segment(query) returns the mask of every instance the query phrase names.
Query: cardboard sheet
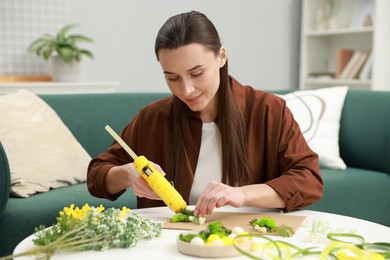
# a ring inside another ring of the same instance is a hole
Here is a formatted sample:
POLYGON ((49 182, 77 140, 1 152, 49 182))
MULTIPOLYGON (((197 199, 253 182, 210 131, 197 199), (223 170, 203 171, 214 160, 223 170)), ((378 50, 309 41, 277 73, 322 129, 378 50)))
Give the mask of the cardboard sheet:
POLYGON ((165 222, 163 228, 167 229, 190 230, 199 230, 206 229, 208 224, 217 221, 221 221, 223 225, 231 229, 231 228, 239 226, 248 232, 254 232, 253 228, 249 223, 252 219, 256 219, 261 218, 267 216, 273 218, 278 226, 283 225, 283 224, 290 227, 295 231, 297 230, 305 218, 305 216, 293 216, 289 215, 272 213, 256 213, 222 212, 213 212, 212 215, 206 217, 207 220, 205 224, 201 225, 193 223, 182 223, 184 222, 177 223, 171 223, 170 220, 165 222))

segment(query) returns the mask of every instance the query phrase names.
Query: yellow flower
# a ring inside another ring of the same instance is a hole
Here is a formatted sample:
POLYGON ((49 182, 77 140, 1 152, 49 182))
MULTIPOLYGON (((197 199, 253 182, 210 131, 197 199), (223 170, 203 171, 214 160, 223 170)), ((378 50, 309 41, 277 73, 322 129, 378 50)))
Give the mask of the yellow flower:
POLYGON ((59 251, 68 251, 103 250, 111 248, 126 248, 135 246, 140 239, 150 239, 161 235, 162 223, 156 223, 140 215, 136 214, 127 215, 131 210, 125 207, 121 209, 111 208, 107 210, 101 205, 96 208, 86 204, 80 208, 72 204, 68 207, 64 207, 59 213, 58 222, 50 227, 41 226, 37 229, 36 238, 32 242, 37 246, 18 255, 11 255, 4 257, 0 257, 0 259, 13 259, 18 256, 34 256, 49 259, 54 254, 59 251), (116 218, 119 221, 111 221, 116 218), (133 236, 127 236, 130 232, 133 236))
POLYGON ((129 212, 130 213, 131 211, 132 210, 124 206, 122 208, 121 214, 120 212, 119 218, 126 218, 129 212))
POLYGON ((96 209, 97 214, 101 214, 100 213, 105 210, 104 206, 102 205, 101 205, 97 208, 96 209))
POLYGON ((106 209, 101 205, 99 207, 95 208, 91 208, 87 202, 86 204, 82 206, 82 208, 77 207, 76 208, 74 204, 72 204, 68 207, 64 207, 62 211, 59 212, 59 217, 56 219, 60 222, 63 221, 68 221, 66 220, 70 219, 70 221, 78 223, 79 222, 85 220, 88 216, 89 213, 90 215, 91 210, 95 210, 95 211, 98 215, 106 209))
POLYGON ((69 207, 64 207, 63 211, 67 216, 71 217, 76 220, 80 221, 86 218, 86 213, 87 213, 89 209, 89 205, 87 204, 84 205, 82 209, 81 209, 78 207, 75 208, 74 204, 70 204, 72 205, 68 208, 69 207))

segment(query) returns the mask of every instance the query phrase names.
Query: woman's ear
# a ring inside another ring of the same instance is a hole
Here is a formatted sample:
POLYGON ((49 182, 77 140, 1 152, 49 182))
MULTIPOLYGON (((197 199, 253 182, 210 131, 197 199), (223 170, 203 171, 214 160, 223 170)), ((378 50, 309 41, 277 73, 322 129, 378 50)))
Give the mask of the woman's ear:
POLYGON ((227 51, 225 47, 223 46, 221 46, 219 53, 220 68, 221 68, 226 64, 227 58, 227 51))

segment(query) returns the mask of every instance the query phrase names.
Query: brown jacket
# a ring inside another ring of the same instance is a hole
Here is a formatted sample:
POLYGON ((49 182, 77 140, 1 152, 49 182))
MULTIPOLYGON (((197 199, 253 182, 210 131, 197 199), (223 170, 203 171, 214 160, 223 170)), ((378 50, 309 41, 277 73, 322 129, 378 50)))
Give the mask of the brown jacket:
MULTIPOLYGON (((286 202, 287 207, 283 210, 288 211, 307 206, 313 204, 321 198, 323 190, 323 184, 320 174, 318 163, 318 156, 308 146, 300 130, 284 100, 272 94, 241 85, 236 80, 232 79, 234 94, 247 123, 248 157, 250 173, 255 177, 256 183, 265 183, 272 187, 286 202)), ((124 140, 138 155, 142 155, 166 169, 167 156, 169 156, 168 140, 171 132, 171 111, 173 96, 152 103, 143 108, 123 130, 120 135, 124 140)), ((90 193, 95 196, 116 200, 124 191, 114 195, 108 194, 105 189, 105 176, 110 168, 117 165, 122 165, 133 161, 115 141, 108 150, 92 160, 88 169, 87 182, 90 193)), ((191 131, 191 135, 198 145, 195 150, 189 153, 192 170, 195 173, 200 146, 202 123, 197 113, 189 113, 191 131)), ((163 201, 156 201, 138 197, 138 208, 164 205, 163 201)), ((186 184, 184 189, 178 191, 188 203, 192 180, 183 180, 186 184)), ((171 182, 171 177, 168 171, 165 177, 171 182)))

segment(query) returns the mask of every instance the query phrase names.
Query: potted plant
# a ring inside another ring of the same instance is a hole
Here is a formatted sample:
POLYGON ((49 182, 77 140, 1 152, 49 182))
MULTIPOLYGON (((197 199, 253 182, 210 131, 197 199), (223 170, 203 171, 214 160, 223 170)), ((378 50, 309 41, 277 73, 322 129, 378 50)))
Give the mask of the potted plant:
POLYGON ((46 60, 50 60, 52 75, 55 81, 77 81, 79 77, 80 64, 79 64, 83 56, 93 58, 93 54, 89 50, 83 49, 78 46, 78 42, 94 42, 91 38, 82 35, 74 34, 68 35, 68 32, 78 25, 76 24, 71 24, 62 28, 55 36, 48 34, 46 34, 32 42, 28 48, 28 52, 32 52, 39 56, 41 56, 46 60))

